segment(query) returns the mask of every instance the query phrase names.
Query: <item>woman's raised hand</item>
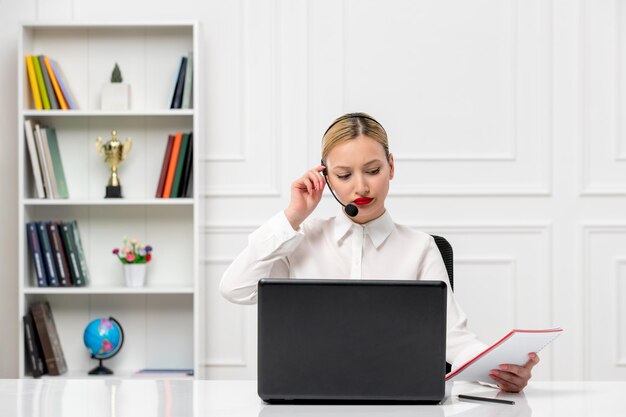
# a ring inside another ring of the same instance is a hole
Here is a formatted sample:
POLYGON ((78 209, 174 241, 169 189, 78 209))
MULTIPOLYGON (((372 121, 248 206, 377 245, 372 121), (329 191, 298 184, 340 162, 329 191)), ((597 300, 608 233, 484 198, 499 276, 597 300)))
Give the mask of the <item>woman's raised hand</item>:
POLYGON ((301 224, 314 210, 320 202, 325 184, 325 180, 321 172, 326 168, 322 165, 318 165, 305 173, 291 184, 291 200, 288 207, 284 211, 287 218, 294 230, 298 230, 301 224))

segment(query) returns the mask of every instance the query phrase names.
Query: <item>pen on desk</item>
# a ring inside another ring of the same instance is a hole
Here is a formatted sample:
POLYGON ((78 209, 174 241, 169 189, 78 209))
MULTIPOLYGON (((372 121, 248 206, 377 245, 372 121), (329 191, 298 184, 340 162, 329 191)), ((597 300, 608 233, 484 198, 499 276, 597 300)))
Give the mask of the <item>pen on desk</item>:
POLYGON ((492 398, 484 397, 459 394, 458 397, 459 399, 463 399, 481 401, 497 403, 513 405, 515 404, 515 402, 510 400, 492 398))

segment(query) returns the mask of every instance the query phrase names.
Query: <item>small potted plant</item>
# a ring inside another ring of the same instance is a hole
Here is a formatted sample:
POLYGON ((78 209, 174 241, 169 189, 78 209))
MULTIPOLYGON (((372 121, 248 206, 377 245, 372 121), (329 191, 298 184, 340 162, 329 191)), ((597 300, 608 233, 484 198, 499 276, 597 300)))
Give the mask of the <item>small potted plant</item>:
POLYGON ((118 64, 116 62, 111 75, 110 82, 105 84, 102 90, 101 99, 101 106, 102 110, 128 110, 130 107, 130 85, 123 82, 121 71, 118 64))
POLYGON ((152 254, 153 248, 149 245, 141 245, 135 238, 129 241, 127 237, 124 237, 122 248, 117 248, 113 249, 113 253, 123 265, 126 284, 129 287, 143 287, 145 282, 146 270, 147 265, 152 259, 152 254))

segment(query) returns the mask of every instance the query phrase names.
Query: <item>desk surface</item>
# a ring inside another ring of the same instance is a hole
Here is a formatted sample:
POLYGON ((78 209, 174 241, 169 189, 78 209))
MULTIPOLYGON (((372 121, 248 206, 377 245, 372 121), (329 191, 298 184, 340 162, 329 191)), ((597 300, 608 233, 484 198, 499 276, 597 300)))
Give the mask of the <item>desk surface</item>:
POLYGON ((505 394, 493 389, 475 384, 455 383, 452 394, 442 406, 388 406, 384 405, 368 406, 345 406, 271 405, 264 404, 256 395, 256 381, 227 381, 118 379, 70 380, 47 378, 49 379, 0 380, 0 416, 25 417, 105 417, 143 416, 147 417, 204 416, 253 417, 314 416, 369 417, 380 416, 403 417, 444 417, 454 416, 465 417, 514 416, 518 417, 565 416, 571 417, 586 416, 624 416, 622 395, 626 394, 626 382, 532 382, 522 394, 505 394), (461 401, 455 396, 461 393, 472 393, 479 395, 511 399, 516 400, 516 405, 506 405, 461 401))

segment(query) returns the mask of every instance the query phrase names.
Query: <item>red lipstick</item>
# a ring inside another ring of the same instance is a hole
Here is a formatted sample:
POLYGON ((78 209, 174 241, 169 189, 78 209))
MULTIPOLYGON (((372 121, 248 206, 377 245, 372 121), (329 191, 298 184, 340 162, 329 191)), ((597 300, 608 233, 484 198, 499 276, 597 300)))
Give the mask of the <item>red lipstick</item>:
POLYGON ((362 197, 354 200, 353 203, 357 205, 366 205, 370 203, 373 199, 372 198, 362 197))

